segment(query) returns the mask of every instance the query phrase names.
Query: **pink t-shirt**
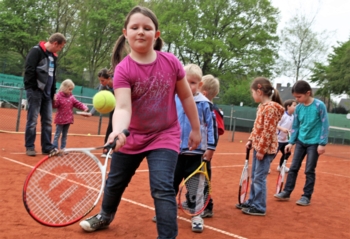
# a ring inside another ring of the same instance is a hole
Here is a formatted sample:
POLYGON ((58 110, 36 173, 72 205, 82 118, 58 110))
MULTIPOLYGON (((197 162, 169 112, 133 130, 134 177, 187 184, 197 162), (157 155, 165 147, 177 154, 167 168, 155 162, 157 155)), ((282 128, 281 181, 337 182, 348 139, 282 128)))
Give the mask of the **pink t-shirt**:
POLYGON ((185 74, 183 67, 179 60, 171 53, 156 51, 157 55, 157 59, 153 62, 149 64, 142 64, 135 62, 128 54, 116 67, 114 73, 114 81, 113 83, 114 89, 121 88, 131 88, 132 112, 131 122, 129 127, 130 135, 127 139, 127 143, 120 149, 120 152, 131 154, 141 153, 150 150, 162 148, 170 149, 179 152, 180 140, 180 127, 178 122, 175 101, 175 90, 176 82, 184 78, 185 74))

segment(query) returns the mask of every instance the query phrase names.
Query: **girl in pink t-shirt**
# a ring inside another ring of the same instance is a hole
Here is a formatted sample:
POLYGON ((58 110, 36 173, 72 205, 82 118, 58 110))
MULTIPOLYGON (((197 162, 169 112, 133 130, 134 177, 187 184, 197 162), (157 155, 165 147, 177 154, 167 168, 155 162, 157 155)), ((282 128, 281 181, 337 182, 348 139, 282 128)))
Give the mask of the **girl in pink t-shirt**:
POLYGON ((108 227, 115 215, 124 191, 143 159, 147 158, 149 173, 151 192, 154 202, 157 220, 158 239, 176 238, 178 233, 176 196, 173 184, 173 177, 180 145, 180 129, 177 117, 175 101, 175 93, 179 96, 191 125, 192 131, 189 136, 189 148, 196 149, 201 139, 199 119, 195 103, 188 84, 185 79, 185 73, 182 65, 176 57, 170 53, 160 52, 162 45, 157 19, 152 11, 144 7, 136 6, 129 13, 124 24, 123 34, 119 37, 113 50, 112 65, 114 69, 114 91, 116 99, 116 105, 113 118, 113 131, 110 135, 108 142, 112 142, 115 137, 119 137, 111 162, 110 170, 104 192, 104 196, 100 213, 81 222, 81 227, 86 231, 93 231, 108 227), (128 129, 131 134, 128 138, 122 133, 123 129, 128 129), (130 53, 123 59, 127 52, 130 48, 130 53))

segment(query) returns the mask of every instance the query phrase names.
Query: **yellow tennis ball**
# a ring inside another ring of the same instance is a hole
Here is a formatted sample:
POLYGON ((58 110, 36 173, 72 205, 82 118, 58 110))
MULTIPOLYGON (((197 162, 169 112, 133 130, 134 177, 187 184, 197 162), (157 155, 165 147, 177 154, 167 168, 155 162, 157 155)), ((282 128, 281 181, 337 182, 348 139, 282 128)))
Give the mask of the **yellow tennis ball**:
POLYGON ((98 112, 103 114, 111 112, 115 107, 116 102, 115 99, 114 95, 111 92, 107 90, 102 90, 95 94, 93 98, 93 105, 96 110, 98 112))

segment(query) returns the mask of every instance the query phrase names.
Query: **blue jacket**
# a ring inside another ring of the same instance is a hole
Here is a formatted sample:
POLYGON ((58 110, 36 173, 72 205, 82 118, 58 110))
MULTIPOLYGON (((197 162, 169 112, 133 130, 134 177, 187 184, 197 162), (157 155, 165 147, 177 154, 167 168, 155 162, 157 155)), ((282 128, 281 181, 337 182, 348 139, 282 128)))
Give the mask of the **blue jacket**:
POLYGON ((212 104, 203 94, 199 93, 199 94, 193 97, 196 103, 197 108, 201 126, 201 131, 202 139, 200 144, 197 149, 190 151, 188 145, 188 141, 189 135, 191 131, 191 126, 188 118, 185 113, 181 102, 177 95, 175 97, 177 111, 178 119, 181 129, 181 133, 180 154, 203 154, 208 149, 215 150, 216 146, 214 129, 213 122, 212 104))

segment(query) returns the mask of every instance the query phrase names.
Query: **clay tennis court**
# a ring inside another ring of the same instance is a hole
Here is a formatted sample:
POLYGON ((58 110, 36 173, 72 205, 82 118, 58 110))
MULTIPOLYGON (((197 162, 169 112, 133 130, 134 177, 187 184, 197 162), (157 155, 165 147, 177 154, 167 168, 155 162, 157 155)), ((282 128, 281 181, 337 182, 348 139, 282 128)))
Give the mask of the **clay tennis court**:
MULTIPOLYGON (((235 142, 230 142, 231 132, 227 132, 220 139, 218 147, 212 162, 212 193, 214 201, 214 217, 205 219, 205 228, 203 233, 192 233, 191 228, 190 218, 180 211, 178 213, 179 239, 194 238, 213 238, 217 239, 240 238, 258 238, 265 239, 283 238, 287 239, 304 238, 350 238, 350 230, 349 226, 350 216, 350 146, 327 144, 326 153, 320 157, 317 165, 315 190, 310 206, 304 207, 298 206, 294 203, 300 198, 305 180, 303 163, 291 201, 283 202, 275 200, 273 196, 278 173, 276 169, 279 160, 274 160, 271 167, 272 171, 268 177, 267 210, 266 216, 262 217, 246 215, 234 207, 237 202, 238 185, 245 158, 244 144, 248 136, 247 133, 235 132, 235 142)), ((14 133, 5 133, 9 130, 0 131, 0 206, 0 238, 121 238, 125 239, 138 238, 157 238, 156 225, 152 220, 154 213, 154 207, 150 192, 146 159, 141 165, 124 194, 115 219, 108 229, 92 233, 83 232, 78 223, 64 228, 50 228, 37 223, 27 214, 22 201, 22 189, 24 180, 31 169, 43 156, 39 154, 35 157, 30 157, 25 155, 23 127, 24 118, 20 123, 20 132, 14 133)), ((69 135, 66 147, 93 147, 103 145, 103 136, 96 136, 98 119, 88 119, 75 115, 75 122, 68 132, 77 135, 69 135)), ((107 125, 107 119, 103 119, 101 131, 103 135, 107 125)), ((36 140, 37 149, 40 153, 40 135, 36 140)), ((2 118, 10 114, 0 108, 2 118)), ((93 215, 99 211, 99 205, 88 215, 93 215)), ((101 152, 96 150, 96 157, 100 156, 101 152)), ((0 126, 6 122, 1 119, 0 126)), ((286 165, 291 164, 291 158, 286 165)))

